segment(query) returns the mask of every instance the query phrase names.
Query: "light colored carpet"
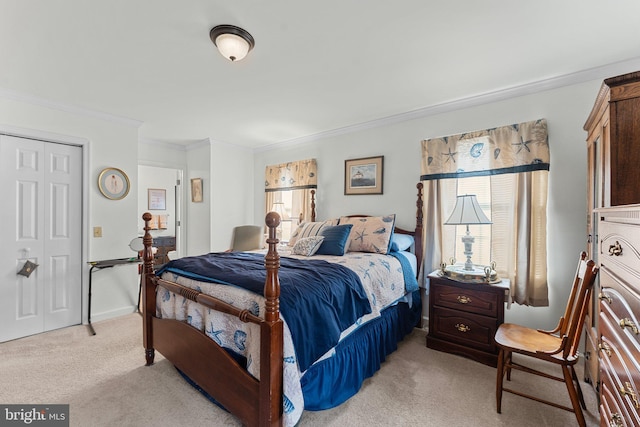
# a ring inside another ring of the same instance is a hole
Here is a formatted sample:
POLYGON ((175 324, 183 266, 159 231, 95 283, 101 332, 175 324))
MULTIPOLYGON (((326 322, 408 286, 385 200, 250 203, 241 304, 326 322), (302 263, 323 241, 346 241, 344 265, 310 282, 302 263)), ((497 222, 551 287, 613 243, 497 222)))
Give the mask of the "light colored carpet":
MULTIPOLYGON (((19 403, 39 404, 70 403, 70 425, 79 427, 109 426, 239 426, 238 420, 211 403, 184 381, 168 361, 158 354, 153 367, 145 367, 141 333, 141 318, 137 313, 93 324, 98 335, 90 336, 85 326, 76 326, 0 344, 0 402, 4 404, 19 403)), ((374 376, 366 381, 359 393, 341 406, 330 410, 304 413, 298 426, 405 426, 410 425, 433 426, 577 426, 574 414, 506 393, 503 397, 502 415, 495 412, 495 369, 460 357, 427 349, 425 345, 425 331, 417 329, 400 344, 399 350, 392 354, 374 376)), ((520 372, 513 372, 512 384, 535 389, 542 397, 558 396, 557 400, 568 405, 567 393, 562 383, 546 380, 520 372)), ((597 426, 599 422, 595 394, 589 385, 582 384, 588 409, 585 413, 588 426, 597 426)), ((577 375, 582 376, 580 363, 577 375)))

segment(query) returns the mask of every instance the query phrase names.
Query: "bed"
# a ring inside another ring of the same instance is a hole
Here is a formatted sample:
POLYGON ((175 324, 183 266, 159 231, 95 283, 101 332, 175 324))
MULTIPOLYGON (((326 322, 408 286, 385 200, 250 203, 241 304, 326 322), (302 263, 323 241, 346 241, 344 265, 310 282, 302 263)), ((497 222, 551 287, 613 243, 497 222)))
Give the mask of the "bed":
POLYGON ((416 280, 422 255, 422 184, 418 183, 416 226, 414 230, 404 230, 392 224, 388 253, 350 251, 342 257, 332 246, 325 247, 334 232, 343 234, 362 221, 372 224, 381 219, 356 215, 341 217, 337 224, 324 223, 322 231, 314 236, 298 236, 300 242, 280 255, 276 233, 280 219, 276 213, 268 213, 265 220, 268 230, 267 253, 219 253, 174 260, 155 271, 152 252, 153 240, 149 232, 150 213, 144 213, 145 226, 143 262, 143 341, 147 365, 153 365, 156 350, 176 366, 186 379, 247 426, 296 425, 304 410, 319 410, 339 405, 357 392, 363 381, 377 371, 387 355, 397 349, 397 344, 419 321, 421 314, 419 293, 416 280), (394 236, 412 236, 413 255, 406 253, 407 247, 392 251, 392 245, 403 240, 394 236), (319 241, 312 256, 292 249, 314 243, 314 238, 319 241), (328 296, 329 289, 338 289, 336 294, 328 296), (331 280, 346 281, 339 286, 331 280))

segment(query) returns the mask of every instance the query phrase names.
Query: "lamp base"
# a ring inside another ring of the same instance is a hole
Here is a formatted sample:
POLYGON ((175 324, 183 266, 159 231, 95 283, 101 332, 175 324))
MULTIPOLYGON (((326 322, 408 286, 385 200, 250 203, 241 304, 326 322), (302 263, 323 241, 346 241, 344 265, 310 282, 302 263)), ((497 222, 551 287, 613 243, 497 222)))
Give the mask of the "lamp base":
POLYGON ((446 266, 443 270, 440 270, 440 275, 444 276, 453 280, 464 282, 479 283, 497 283, 501 281, 497 275, 496 271, 490 267, 478 265, 473 265, 472 269, 468 270, 465 264, 455 264, 446 266))

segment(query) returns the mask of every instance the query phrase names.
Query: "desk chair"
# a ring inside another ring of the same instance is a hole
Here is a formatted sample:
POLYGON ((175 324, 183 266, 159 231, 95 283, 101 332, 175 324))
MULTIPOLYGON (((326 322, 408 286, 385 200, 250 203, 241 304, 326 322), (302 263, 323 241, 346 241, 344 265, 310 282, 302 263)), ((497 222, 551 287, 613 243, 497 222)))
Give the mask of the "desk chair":
POLYGON ((263 236, 262 227, 257 225, 244 225, 240 226, 234 227, 232 236, 231 251, 245 251, 261 249, 263 245, 263 236))
POLYGON ((582 251, 565 312, 555 329, 551 331, 536 330, 513 324, 501 324, 495 335, 495 341, 499 348, 496 391, 497 412, 501 413, 502 392, 505 391, 549 405, 575 413, 578 423, 582 427, 586 424, 582 409, 586 407, 574 367, 579 358, 578 349, 583 325, 592 290, 598 271, 592 260, 586 261, 587 254, 582 251), (512 368, 565 383, 573 407, 569 407, 502 386, 506 377, 510 382, 512 368), (554 364, 560 366, 563 376, 559 377, 514 362, 512 357, 514 353, 554 364))

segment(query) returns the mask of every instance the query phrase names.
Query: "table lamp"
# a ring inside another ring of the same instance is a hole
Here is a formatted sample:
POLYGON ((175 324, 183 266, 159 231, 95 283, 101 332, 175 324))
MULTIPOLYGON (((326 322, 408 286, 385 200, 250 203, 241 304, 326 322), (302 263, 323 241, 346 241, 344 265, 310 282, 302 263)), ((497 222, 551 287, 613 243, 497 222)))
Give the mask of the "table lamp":
POLYGON ((288 219, 285 208, 284 203, 280 201, 275 201, 272 206, 272 211, 278 213, 280 217, 280 223, 277 229, 277 237, 281 242, 283 231, 283 222, 288 219))
POLYGON ((469 225, 474 224, 490 224, 492 223, 486 216, 479 205, 475 195, 461 195, 457 197, 456 204, 452 213, 445 224, 450 225, 466 225, 466 234, 461 239, 464 244, 464 253, 467 258, 464 267, 464 271, 473 271, 474 267, 471 259, 472 253, 472 245, 475 239, 470 233, 469 229, 469 225))

